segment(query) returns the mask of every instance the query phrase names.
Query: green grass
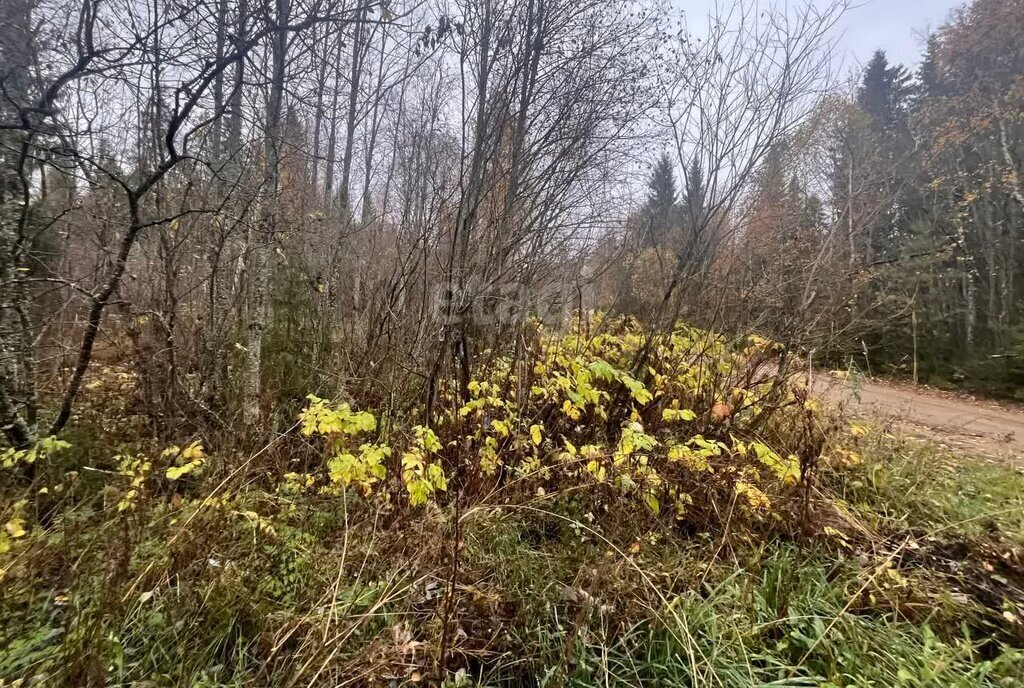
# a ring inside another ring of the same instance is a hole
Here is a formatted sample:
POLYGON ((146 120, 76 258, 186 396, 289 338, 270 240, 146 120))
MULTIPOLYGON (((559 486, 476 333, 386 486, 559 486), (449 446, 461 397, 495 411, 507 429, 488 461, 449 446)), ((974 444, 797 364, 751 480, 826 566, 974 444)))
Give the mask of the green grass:
POLYGON ((829 483, 836 497, 880 529, 897 530, 909 528, 970 538, 999 536, 1016 546, 1024 546, 1024 470, 985 459, 965 458, 916 440, 902 440, 876 435, 869 439, 863 448, 864 462, 851 471, 836 475, 829 483))
POLYGON ((745 549, 711 563, 707 548, 674 548, 668 542, 646 543, 631 558, 640 571, 607 554, 604 541, 579 536, 571 527, 539 548, 532 537, 522 537, 531 527, 505 518, 487 524, 492 537, 471 536, 472 561, 493 562, 494 576, 489 583, 516 604, 525 618, 512 634, 514 645, 479 674, 481 684, 668 686, 834 685, 843 686, 1017 686, 1024 673, 1024 653, 971 634, 971 609, 922 603, 930 596, 949 595, 934 580, 886 576, 865 587, 874 568, 825 548, 781 542, 745 549), (916 588, 926 582, 928 591, 916 588))

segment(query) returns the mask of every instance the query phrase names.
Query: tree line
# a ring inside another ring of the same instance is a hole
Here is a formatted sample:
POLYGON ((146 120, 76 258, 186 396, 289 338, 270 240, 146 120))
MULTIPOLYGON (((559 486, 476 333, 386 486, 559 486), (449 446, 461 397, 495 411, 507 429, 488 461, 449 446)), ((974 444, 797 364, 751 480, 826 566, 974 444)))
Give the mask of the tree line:
MULTIPOLYGON (((929 38, 916 72, 889 62, 883 51, 876 52, 851 83, 822 97, 799 130, 774 142, 751 184, 742 210, 722 219, 726 239, 695 290, 713 295, 690 298, 690 316, 727 328, 763 330, 833 365, 945 384, 960 384, 995 394, 1020 397, 1024 384, 1024 319, 1021 242, 1024 150, 1024 4, 1011 0, 977 0, 961 9, 929 38)), ((699 253, 699 220, 709 212, 707 198, 715 193, 703 176, 701 159, 664 154, 650 171, 648 199, 630 219, 638 250, 615 286, 627 307, 642 314, 645 299, 661 298, 649 283, 631 286, 628 280, 658 262, 657 248, 699 253)))
POLYGON ((432 417, 448 380, 464 395, 476 369, 499 352, 517 351, 537 328, 529 313, 487 324, 472 315, 502 299, 508 285, 535 293, 554 288, 576 318, 601 309, 635 314, 656 334, 680 318, 724 330, 765 332, 799 351, 904 370, 909 362, 937 375, 966 363, 1009 365, 1020 348, 1021 96, 1021 0, 977 0, 934 36, 915 78, 876 55, 853 92, 845 93, 834 72, 835 38, 847 1, 766 11, 740 0, 704 20, 647 1, 430 0, 150 0, 125 6, 102 0, 7 0, 0 11, 0 419, 7 441, 19 446, 64 429, 89 391, 91 376, 117 369, 137 381, 133 403, 158 435, 185 422, 208 427, 288 428, 305 394, 371 396, 380 408, 432 417))

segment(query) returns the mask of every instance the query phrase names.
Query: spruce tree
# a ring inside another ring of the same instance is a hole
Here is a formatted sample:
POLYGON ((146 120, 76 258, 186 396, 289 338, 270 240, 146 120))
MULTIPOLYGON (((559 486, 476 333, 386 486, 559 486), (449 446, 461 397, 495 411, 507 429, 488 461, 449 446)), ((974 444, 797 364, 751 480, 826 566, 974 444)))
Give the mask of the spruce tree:
POLYGON ((648 183, 649 193, 646 205, 646 231, 644 235, 644 245, 651 247, 663 245, 675 222, 677 193, 674 166, 668 153, 663 153, 655 163, 648 183))

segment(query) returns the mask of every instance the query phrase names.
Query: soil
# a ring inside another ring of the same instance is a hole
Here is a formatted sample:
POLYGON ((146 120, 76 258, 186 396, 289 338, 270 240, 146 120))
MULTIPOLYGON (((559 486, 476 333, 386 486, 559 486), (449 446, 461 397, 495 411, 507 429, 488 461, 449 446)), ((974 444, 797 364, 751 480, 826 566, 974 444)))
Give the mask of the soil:
POLYGON ((842 406, 854 416, 889 423, 913 435, 936 441, 949 447, 1024 466, 1024 409, 1016 406, 957 395, 921 386, 895 382, 861 379, 852 382, 824 372, 816 372, 813 381, 814 393, 842 406))

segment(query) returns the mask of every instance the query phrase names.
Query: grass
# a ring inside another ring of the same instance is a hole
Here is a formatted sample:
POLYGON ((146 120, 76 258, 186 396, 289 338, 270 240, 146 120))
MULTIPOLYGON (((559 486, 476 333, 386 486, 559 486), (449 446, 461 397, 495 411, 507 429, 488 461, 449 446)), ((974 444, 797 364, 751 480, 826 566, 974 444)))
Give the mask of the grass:
POLYGON ((1024 546, 1024 471, 981 458, 969 460, 926 443, 876 436, 865 445, 865 464, 835 484, 837 496, 881 529, 926 528, 973 538, 996 534, 1017 546, 1024 546))
POLYGON ((363 501, 352 492, 343 500, 249 481, 235 488, 228 499, 207 501, 209 486, 197 481, 181 503, 153 499, 121 513, 104 489, 82 489, 48 529, 33 529, 22 548, 4 556, 5 577, 0 595, 0 676, 7 685, 207 686, 369 685, 441 683, 459 686, 1024 686, 1021 579, 1024 477, 1014 468, 943 454, 926 445, 874 433, 861 439, 859 466, 822 472, 819 505, 833 504, 828 527, 812 538, 787 536, 788 529, 738 527, 702 532, 653 515, 643 507, 593 498, 586 490, 545 495, 517 504, 482 504, 465 511, 431 505, 410 513, 363 501), (461 539, 457 575, 451 576, 457 512, 461 539), (449 671, 436 674, 436 656, 447 641, 449 671))
POLYGON ((757 547, 739 546, 727 558, 708 559, 710 549, 697 546, 676 548, 666 541, 646 542, 630 556, 644 574, 640 575, 602 544, 568 529, 540 548, 521 532, 530 527, 505 520, 489 527, 500 534, 472 539, 476 557, 493 563, 493 587, 504 592, 526 616, 513 636, 517 645, 480 674, 480 684, 670 686, 832 685, 839 686, 1013 686, 1024 671, 1024 654, 972 635, 964 608, 920 604, 925 595, 948 595, 939 582, 923 578, 885 575, 867 583, 876 569, 826 547, 774 542, 757 547))

